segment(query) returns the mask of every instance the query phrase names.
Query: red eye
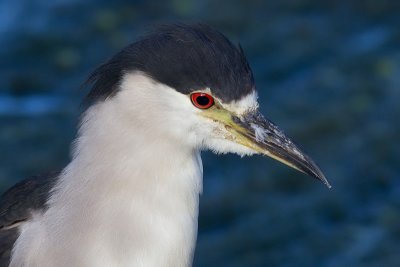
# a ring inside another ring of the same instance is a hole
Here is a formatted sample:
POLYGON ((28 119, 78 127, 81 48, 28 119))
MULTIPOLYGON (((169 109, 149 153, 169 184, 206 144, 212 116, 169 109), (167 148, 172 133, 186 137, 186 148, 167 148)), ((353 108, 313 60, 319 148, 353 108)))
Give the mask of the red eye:
POLYGON ((193 105, 200 109, 207 109, 211 107, 214 103, 214 100, 212 96, 208 94, 204 93, 196 92, 198 93, 193 93, 190 95, 193 105))

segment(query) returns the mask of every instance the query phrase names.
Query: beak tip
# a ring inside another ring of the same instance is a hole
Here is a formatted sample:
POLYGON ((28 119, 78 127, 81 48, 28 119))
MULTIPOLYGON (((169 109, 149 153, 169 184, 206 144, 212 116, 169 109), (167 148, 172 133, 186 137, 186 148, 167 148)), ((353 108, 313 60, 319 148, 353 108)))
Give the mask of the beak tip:
POLYGON ((332 189, 332 187, 328 180, 327 180, 325 176, 323 176, 319 178, 328 188, 328 189, 332 189))
POLYGON ((306 168, 301 169, 303 172, 320 181, 330 189, 332 188, 332 187, 328 180, 325 176, 321 170, 318 166, 312 159, 307 156, 305 156, 306 160, 304 166, 306 168))
POLYGON ((332 188, 332 187, 328 180, 319 168, 318 168, 316 173, 313 173, 312 177, 313 176, 317 179, 319 180, 330 189, 332 188))

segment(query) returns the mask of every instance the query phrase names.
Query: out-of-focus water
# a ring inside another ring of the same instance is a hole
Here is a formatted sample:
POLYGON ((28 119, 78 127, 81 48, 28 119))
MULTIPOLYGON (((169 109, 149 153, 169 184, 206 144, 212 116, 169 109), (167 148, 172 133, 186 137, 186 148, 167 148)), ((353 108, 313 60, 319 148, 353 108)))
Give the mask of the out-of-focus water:
POLYGON ((88 1, 2 0, 0 4, 0 185, 2 191, 17 181, 33 174, 62 168, 69 160, 69 144, 73 138, 80 110, 80 102, 85 92, 80 87, 88 72, 157 23, 198 21, 210 24, 242 44, 254 71, 263 113, 279 125, 320 164, 333 186, 332 191, 311 179, 267 158, 257 157, 241 159, 235 156, 215 156, 208 152, 203 153, 204 174, 205 178, 201 206, 198 245, 195 254, 195 266, 400 266, 400 144, 400 2, 387 0, 349 1, 288 0, 276 1, 232 1, 228 3, 213 1, 178 0, 153 2, 145 1, 88 1))

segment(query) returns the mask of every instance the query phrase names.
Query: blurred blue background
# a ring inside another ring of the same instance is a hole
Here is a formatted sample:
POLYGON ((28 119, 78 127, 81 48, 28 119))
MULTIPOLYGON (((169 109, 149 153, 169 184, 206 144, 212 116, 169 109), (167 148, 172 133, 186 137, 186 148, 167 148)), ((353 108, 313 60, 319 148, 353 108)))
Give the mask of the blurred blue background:
POLYGON ((136 1, 68 0, 1 0, 0 8, 0 192, 29 175, 62 168, 69 161, 69 145, 75 134, 82 99, 86 91, 79 88, 91 70, 156 24, 167 22, 205 22, 215 27, 243 46, 254 71, 263 113, 278 124, 317 161, 333 185, 330 191, 322 184, 269 159, 258 157, 240 159, 236 156, 216 156, 208 152, 203 153, 204 173, 204 193, 201 199, 198 245, 195 254, 195 266, 400 266, 400 122, 400 1, 382 0, 342 1, 298 0, 262 1, 237 0, 228 2, 205 0, 136 1))

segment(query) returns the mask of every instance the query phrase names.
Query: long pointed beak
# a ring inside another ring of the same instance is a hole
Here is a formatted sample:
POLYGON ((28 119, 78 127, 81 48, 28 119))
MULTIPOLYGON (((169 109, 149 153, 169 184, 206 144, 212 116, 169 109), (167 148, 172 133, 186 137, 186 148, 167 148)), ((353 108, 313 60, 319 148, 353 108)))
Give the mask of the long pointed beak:
POLYGON ((214 120, 222 122, 227 130, 232 135, 227 137, 233 141, 243 145, 259 153, 275 159, 299 171, 309 175, 321 181, 330 189, 331 186, 320 169, 309 156, 302 152, 296 144, 290 139, 273 123, 267 119, 265 119, 263 115, 257 111, 252 111, 240 116, 235 115, 221 107, 216 107, 205 116, 214 120))

